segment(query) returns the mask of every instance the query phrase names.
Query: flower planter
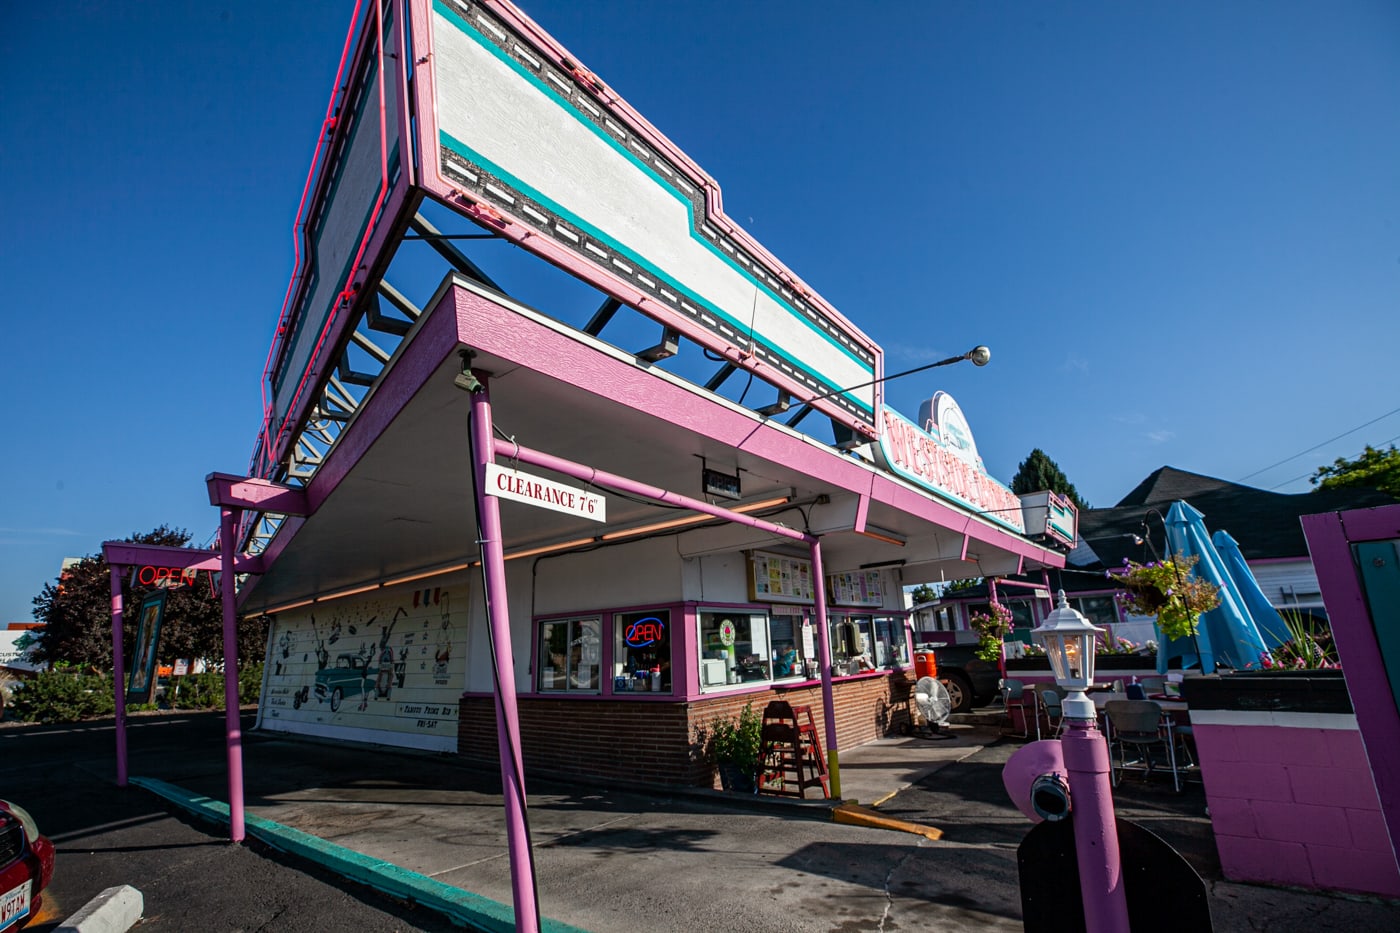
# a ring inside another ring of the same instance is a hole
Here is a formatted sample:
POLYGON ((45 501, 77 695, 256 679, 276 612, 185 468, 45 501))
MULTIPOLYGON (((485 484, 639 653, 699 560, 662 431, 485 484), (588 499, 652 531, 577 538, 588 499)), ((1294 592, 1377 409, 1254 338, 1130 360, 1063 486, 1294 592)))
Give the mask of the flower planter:
MULTIPOLYGON (((1156 675, 1156 656, 1131 654, 1098 654, 1095 661, 1096 681, 1117 679, 1119 675, 1112 672, 1129 672, 1129 676, 1156 675)), ((1031 679, 1049 678, 1052 676, 1048 661, 1042 656, 1009 658, 1005 662, 1008 676, 1016 676, 1023 673, 1031 675, 1031 679)))
POLYGON ((1268 671, 1189 677, 1181 685, 1187 703, 1219 856, 1225 876, 1231 880, 1400 897, 1400 874, 1380 810, 1379 800, 1341 670, 1268 671))

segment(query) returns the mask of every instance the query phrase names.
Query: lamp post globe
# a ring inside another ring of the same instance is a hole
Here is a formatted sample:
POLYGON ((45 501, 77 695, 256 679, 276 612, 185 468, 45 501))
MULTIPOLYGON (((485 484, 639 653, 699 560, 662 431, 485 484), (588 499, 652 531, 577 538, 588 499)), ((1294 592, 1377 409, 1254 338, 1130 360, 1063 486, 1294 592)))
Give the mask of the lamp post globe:
POLYGON ((1095 719, 1094 704, 1083 694, 1093 683, 1095 671, 1095 644, 1097 636, 1105 633, 1105 629, 1095 626, 1081 613, 1069 606, 1064 590, 1057 593, 1058 605, 1038 628, 1032 630, 1031 635, 1045 650, 1057 684, 1067 692, 1063 708, 1066 716, 1073 719, 1095 719))

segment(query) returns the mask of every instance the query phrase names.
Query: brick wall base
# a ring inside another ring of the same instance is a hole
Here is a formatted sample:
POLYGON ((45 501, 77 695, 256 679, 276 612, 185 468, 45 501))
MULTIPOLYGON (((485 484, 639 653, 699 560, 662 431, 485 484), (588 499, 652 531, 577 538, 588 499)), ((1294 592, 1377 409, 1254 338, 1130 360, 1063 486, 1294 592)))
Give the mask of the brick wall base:
MULTIPOLYGON (((735 718, 749 701, 760 714, 769 701, 779 698, 797 706, 810 706, 823 746, 827 743, 819 684, 705 698, 692 703, 607 699, 519 697, 522 751, 528 778, 587 778, 666 786, 718 787, 718 776, 703 747, 705 729, 716 718, 735 718)), ((909 707, 914 679, 912 673, 893 672, 841 681, 833 685, 839 747, 852 748, 898 732, 910 720, 909 707)), ((463 695, 460 705, 458 755, 466 761, 496 769, 499 765, 494 699, 489 696, 463 695)))

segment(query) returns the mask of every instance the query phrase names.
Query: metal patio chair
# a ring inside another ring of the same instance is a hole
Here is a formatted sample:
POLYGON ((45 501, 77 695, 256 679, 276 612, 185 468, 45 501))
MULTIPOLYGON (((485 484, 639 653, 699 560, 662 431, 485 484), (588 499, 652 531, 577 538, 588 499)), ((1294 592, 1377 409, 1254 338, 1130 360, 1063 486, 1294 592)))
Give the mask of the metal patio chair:
POLYGON ((1004 710, 1009 720, 1007 735, 1013 735, 1023 738, 1029 738, 1031 723, 1038 715, 1033 694, 1028 696, 1024 682, 1017 679, 1003 679, 1001 686, 1001 696, 1004 710), (1020 732, 1015 731, 1019 715, 1020 732))
POLYGON ((1174 790, 1178 792, 1182 789, 1181 773, 1177 758, 1177 737, 1171 720, 1165 717, 1159 704, 1149 700, 1110 700, 1104 707, 1110 731, 1110 754, 1113 786, 1117 787, 1125 770, 1140 770, 1149 776, 1160 768, 1171 772, 1174 790), (1112 761, 1115 746, 1117 750, 1117 762, 1112 761), (1136 757, 1132 761, 1128 760, 1130 749, 1136 757), (1160 760, 1154 760, 1154 752, 1160 756, 1160 760))

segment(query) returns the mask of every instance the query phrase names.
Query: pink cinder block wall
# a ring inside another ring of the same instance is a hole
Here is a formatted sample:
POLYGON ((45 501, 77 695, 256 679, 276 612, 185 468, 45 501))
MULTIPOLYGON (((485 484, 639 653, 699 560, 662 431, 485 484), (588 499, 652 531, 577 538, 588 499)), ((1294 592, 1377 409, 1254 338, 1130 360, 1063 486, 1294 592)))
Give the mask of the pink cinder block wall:
POLYGON ((1354 715, 1213 710, 1192 711, 1192 720, 1217 847, 1225 876, 1233 881, 1260 882, 1400 898, 1400 879, 1372 775, 1354 715))

